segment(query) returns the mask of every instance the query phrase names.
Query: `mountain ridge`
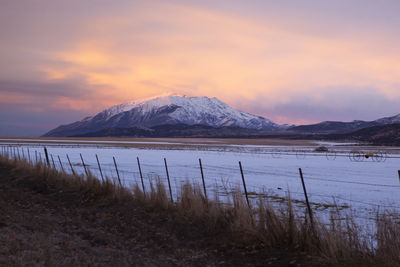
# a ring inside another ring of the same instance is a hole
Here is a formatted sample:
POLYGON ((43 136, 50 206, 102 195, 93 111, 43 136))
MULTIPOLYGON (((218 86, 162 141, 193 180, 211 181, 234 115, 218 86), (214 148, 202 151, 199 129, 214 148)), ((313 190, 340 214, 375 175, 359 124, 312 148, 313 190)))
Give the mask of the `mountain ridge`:
POLYGON ((54 137, 82 135, 87 133, 100 131, 109 128, 153 127, 159 125, 177 124, 198 125, 210 126, 215 128, 231 126, 247 129, 258 130, 278 130, 285 129, 289 126, 283 125, 279 125, 266 118, 254 115, 234 109, 223 102, 216 98, 202 97, 190 97, 183 95, 169 94, 150 98, 140 99, 131 101, 126 103, 110 107, 94 115, 67 125, 62 125, 48 132, 42 136, 54 137))
POLYGON ((327 134, 344 133, 348 133, 359 130, 376 126, 380 126, 390 124, 395 124, 400 123, 400 113, 394 116, 386 117, 371 121, 355 120, 350 122, 332 121, 324 121, 319 123, 306 125, 302 125, 290 127, 289 126, 288 130, 298 133, 309 134, 327 134))
MULTIPOLYGON (((104 136, 176 137, 223 137, 260 138, 267 137, 276 138, 280 136, 284 138, 323 138, 341 138, 358 140, 356 132, 365 128, 361 135, 365 140, 372 139, 367 137, 368 128, 372 131, 380 131, 387 128, 372 128, 392 124, 400 124, 400 114, 371 121, 355 120, 350 122, 332 121, 325 121, 315 124, 294 126, 282 125, 277 124, 270 120, 263 117, 236 110, 216 98, 202 97, 193 97, 177 94, 164 94, 159 96, 139 99, 109 107, 98 113, 67 125, 62 125, 48 132, 44 136, 48 137, 85 136, 89 137, 104 136)), ((385 138, 385 142, 390 142, 390 136, 385 138)), ((393 125, 391 129, 398 129, 393 125)), ((395 136, 393 130, 391 136, 395 136)))

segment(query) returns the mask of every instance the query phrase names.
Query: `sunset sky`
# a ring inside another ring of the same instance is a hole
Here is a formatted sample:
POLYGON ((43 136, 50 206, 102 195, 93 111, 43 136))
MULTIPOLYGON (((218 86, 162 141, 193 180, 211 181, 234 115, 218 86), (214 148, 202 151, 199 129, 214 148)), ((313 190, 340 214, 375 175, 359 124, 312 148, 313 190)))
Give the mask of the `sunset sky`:
POLYGON ((350 121, 356 119, 371 120, 400 113, 400 0, 344 0, 326 1, 322 0, 236 1, 187 1, 79 0, 0 0, 0 136, 38 136, 59 125, 69 123, 94 114, 109 106, 135 99, 170 92, 182 93, 192 96, 216 97, 235 108, 268 118, 278 123, 302 124, 330 120, 350 121))

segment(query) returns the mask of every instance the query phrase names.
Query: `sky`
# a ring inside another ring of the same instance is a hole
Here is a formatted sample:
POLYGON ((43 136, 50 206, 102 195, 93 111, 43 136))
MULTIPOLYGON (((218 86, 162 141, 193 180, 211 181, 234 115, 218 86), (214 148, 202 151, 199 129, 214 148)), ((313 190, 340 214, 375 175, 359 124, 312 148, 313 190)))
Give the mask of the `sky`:
POLYGON ((278 123, 305 124, 329 120, 351 121, 356 119, 369 120, 400 114, 400 0, 338 0, 334 1, 314 0, 245 1, 225 0, 180 1, 88 0, 0 0, 0 136, 38 136, 59 125, 70 123, 95 114, 107 107, 137 99, 170 92, 181 93, 191 96, 203 96, 216 97, 234 108, 270 119, 278 123))

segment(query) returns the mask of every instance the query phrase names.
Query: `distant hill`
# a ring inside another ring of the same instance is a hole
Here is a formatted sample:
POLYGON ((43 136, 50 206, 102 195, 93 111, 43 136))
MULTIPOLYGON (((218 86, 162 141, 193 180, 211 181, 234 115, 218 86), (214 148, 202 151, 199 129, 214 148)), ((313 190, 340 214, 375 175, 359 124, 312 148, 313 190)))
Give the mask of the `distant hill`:
POLYGON ((365 128, 355 131, 351 133, 331 135, 326 135, 327 139, 335 139, 360 141, 365 142, 376 145, 400 145, 400 124, 388 124, 386 125, 382 125, 365 128))
POLYGON ((397 116, 387 117, 383 118, 372 121, 368 121, 356 120, 351 122, 329 121, 325 121, 320 123, 308 125, 303 125, 291 127, 287 130, 297 133, 308 134, 321 134, 344 133, 350 133, 356 131, 360 129, 383 125, 400 123, 400 114, 396 115, 397 116))

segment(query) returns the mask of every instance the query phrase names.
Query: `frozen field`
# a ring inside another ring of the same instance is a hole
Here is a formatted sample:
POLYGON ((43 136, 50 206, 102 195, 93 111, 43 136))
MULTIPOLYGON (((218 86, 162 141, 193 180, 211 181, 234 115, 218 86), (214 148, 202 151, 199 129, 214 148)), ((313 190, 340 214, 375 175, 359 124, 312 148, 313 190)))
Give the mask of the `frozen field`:
MULTIPOLYGON (((167 160, 174 198, 178 197, 175 191, 187 180, 201 183, 201 175, 199 165, 199 157, 202 161, 206 185, 210 195, 216 192, 223 198, 231 187, 243 187, 238 162, 242 163, 248 191, 254 199, 256 194, 266 194, 275 202, 282 201, 290 191, 292 199, 298 200, 298 205, 302 206, 304 198, 298 168, 302 168, 307 189, 314 210, 326 214, 334 204, 345 210, 349 207, 355 209, 355 215, 361 219, 373 219, 377 209, 394 211, 400 209, 400 185, 398 173, 400 166, 400 155, 393 149, 384 149, 388 155, 375 161, 370 158, 357 161, 349 159, 349 153, 354 147, 338 145, 333 143, 322 143, 335 153, 314 153, 315 146, 296 146, 238 145, 221 144, 203 146, 199 145, 182 145, 178 142, 171 143, 167 146, 161 142, 156 143, 149 147, 119 146, 109 142, 105 144, 81 144, 75 143, 57 144, 43 140, 39 143, 18 143, 20 156, 28 157, 28 147, 31 160, 44 159, 43 146, 45 145, 54 159, 56 167, 60 169, 59 156, 66 171, 71 172, 66 155, 68 154, 75 171, 84 173, 80 155, 81 154, 90 171, 100 178, 95 154, 98 155, 104 174, 115 179, 116 174, 113 158, 115 156, 122 182, 128 186, 135 182, 140 182, 137 160, 139 156, 146 186, 150 178, 159 177, 166 181, 164 158, 167 160)), ((17 141, 12 142, 2 140, 3 150, 11 144, 16 145, 17 141)), ((377 148, 357 147, 358 151, 363 150, 364 154, 377 148)))

